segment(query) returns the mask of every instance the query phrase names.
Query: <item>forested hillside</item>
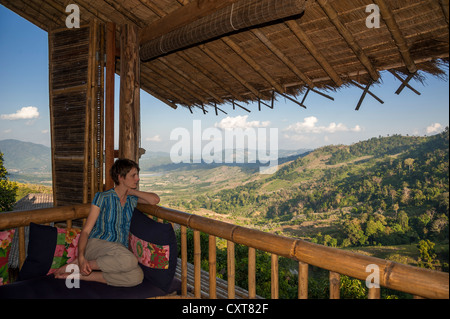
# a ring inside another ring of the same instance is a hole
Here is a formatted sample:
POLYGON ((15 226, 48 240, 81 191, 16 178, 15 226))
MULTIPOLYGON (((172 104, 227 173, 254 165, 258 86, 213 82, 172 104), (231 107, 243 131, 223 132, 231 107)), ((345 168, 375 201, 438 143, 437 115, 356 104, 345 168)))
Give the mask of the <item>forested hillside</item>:
MULTIPOLYGON (((304 157, 300 157, 279 169, 277 173, 268 178, 261 178, 247 184, 215 193, 201 195, 190 201, 178 203, 190 210, 206 209, 221 214, 230 214, 236 217, 246 217, 251 219, 253 226, 259 226, 264 230, 277 231, 289 236, 300 237, 327 245, 339 247, 352 247, 372 245, 396 245, 416 243, 422 240, 437 242, 448 241, 449 182, 449 132, 447 128, 443 133, 429 137, 413 137, 396 135, 388 137, 373 138, 350 146, 329 146, 318 149, 304 157)), ((429 264, 430 268, 443 266, 429 264)))

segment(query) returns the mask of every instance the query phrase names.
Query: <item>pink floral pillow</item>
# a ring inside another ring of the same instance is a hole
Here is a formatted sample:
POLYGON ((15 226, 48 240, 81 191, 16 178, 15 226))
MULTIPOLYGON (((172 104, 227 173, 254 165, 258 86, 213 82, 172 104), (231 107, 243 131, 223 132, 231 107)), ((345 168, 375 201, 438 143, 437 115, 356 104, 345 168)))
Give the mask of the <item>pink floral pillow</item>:
POLYGON ((129 248, 133 253, 141 264, 147 267, 154 269, 169 269, 170 245, 157 245, 143 240, 130 233, 129 236, 129 248))
POLYGON ((71 263, 75 259, 77 255, 78 241, 80 236, 81 230, 71 228, 67 229, 61 228, 57 228, 57 240, 55 250, 51 267, 47 275, 55 272, 59 268, 66 264, 71 263))
POLYGON ((12 241, 15 232, 15 228, 11 230, 1 231, 0 234, 0 286, 9 283, 8 259, 11 247, 12 241))

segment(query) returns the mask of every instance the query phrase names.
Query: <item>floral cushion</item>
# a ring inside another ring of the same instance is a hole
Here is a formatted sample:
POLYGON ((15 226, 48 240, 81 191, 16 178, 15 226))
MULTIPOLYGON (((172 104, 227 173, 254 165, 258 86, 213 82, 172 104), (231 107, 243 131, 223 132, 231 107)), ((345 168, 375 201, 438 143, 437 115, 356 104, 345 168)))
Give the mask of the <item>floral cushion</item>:
POLYGON ((55 250, 51 267, 48 274, 51 274, 61 267, 72 262, 77 256, 78 242, 80 236, 81 230, 71 228, 67 229, 61 228, 57 228, 57 237, 55 250))
POLYGON ((43 276, 53 273, 60 267, 70 262, 75 258, 77 251, 77 247, 80 231, 76 229, 66 229, 44 225, 39 225, 34 223, 30 223, 30 232, 28 248, 28 253, 24 263, 20 271, 18 280, 25 280, 43 276))
POLYGON ((129 235, 129 248, 137 258, 140 263, 145 266, 155 269, 169 269, 170 245, 157 245, 138 238, 131 233, 129 235))
POLYGON ((171 285, 175 274, 178 254, 177 241, 173 228, 171 224, 165 224, 157 222, 135 208, 130 225, 129 248, 139 260, 139 264, 143 270, 145 278, 159 288, 167 292, 171 285))
POLYGON ((8 260, 9 255, 11 248, 12 239, 14 235, 15 231, 15 229, 10 230, 2 231, 0 233, 0 286, 9 283, 8 260))

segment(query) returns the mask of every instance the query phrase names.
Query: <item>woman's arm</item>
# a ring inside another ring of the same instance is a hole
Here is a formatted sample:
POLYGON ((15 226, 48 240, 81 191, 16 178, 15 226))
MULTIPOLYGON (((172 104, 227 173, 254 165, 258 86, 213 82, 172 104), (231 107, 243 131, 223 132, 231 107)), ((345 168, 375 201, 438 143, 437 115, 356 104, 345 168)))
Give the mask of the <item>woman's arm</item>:
POLYGON ((88 216, 85 224, 81 232, 78 244, 78 261, 80 269, 81 274, 86 276, 90 274, 92 270, 89 265, 85 258, 85 251, 90 232, 91 232, 98 218, 100 211, 100 207, 93 205, 91 205, 90 212, 88 216))
POLYGON ((128 191, 128 195, 132 195, 138 197, 138 203, 156 205, 160 202, 160 197, 156 194, 155 193, 139 191, 135 189, 129 189, 128 191))

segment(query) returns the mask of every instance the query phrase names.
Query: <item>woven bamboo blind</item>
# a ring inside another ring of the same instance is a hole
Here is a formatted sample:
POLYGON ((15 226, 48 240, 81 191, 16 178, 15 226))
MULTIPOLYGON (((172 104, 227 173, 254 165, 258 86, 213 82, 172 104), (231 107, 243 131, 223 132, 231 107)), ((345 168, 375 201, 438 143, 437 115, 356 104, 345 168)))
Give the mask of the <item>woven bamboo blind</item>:
POLYGON ((149 60, 161 55, 171 52, 227 34, 247 28, 267 23, 300 14, 304 11, 305 4, 305 0, 241 0, 227 7, 218 10, 214 13, 156 39, 150 41, 141 47, 140 54, 142 60, 149 60))
POLYGON ((58 206, 84 203, 89 202, 94 193, 103 186, 103 97, 104 33, 102 25, 94 23, 77 29, 62 29, 49 32, 49 64, 50 110, 52 137, 52 160, 54 204, 58 206))

